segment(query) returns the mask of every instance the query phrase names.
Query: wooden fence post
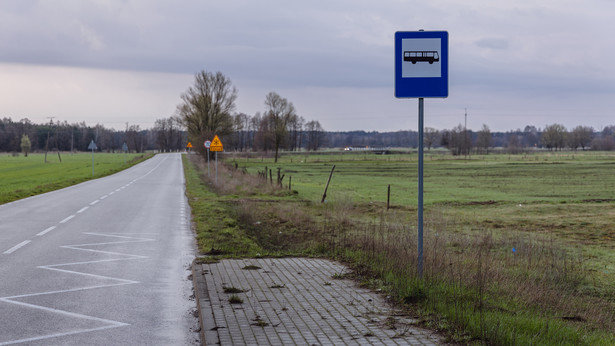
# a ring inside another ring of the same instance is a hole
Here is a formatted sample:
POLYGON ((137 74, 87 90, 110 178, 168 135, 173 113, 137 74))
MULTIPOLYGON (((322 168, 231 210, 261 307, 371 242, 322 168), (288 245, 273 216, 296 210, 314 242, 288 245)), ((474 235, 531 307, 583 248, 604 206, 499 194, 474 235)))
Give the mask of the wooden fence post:
POLYGON ((325 201, 328 188, 330 182, 332 177, 332 175, 336 166, 334 164, 333 166, 329 176, 325 189, 322 198, 321 203, 325 203, 323 202, 325 201))
POLYGON ((389 210, 390 204, 390 196, 391 186, 392 185, 388 184, 387 195, 387 210, 389 210))

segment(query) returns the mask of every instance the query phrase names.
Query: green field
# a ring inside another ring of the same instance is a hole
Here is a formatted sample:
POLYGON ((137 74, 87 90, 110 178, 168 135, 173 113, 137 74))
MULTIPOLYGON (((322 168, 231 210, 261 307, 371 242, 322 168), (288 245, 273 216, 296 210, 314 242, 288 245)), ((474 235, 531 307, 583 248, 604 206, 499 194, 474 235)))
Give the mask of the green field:
POLYGON ((48 154, 46 164, 44 154, 31 154, 27 157, 4 154, 0 155, 0 204, 73 185, 91 179, 105 176, 127 168, 152 155, 134 154, 118 154, 96 153, 94 157, 94 174, 92 174, 92 154, 88 153, 69 154, 67 153, 61 154, 61 162, 56 152, 48 154))
MULTIPOLYGON (((591 243, 615 244, 615 153, 541 153, 530 155, 495 155, 473 156, 468 159, 457 158, 447 155, 426 155, 424 170, 424 203, 427 210, 436 210, 469 219, 477 226, 499 229, 508 227, 531 231, 555 231, 559 234, 591 243)), ((228 158, 253 174, 264 170, 266 166, 274 172, 274 180, 279 166, 285 175, 284 183, 288 184, 288 177, 292 175, 292 188, 304 199, 319 201, 332 166, 336 166, 327 196, 327 201, 349 200, 353 203, 385 206, 387 198, 387 186, 391 186, 391 205, 395 208, 417 208, 417 176, 418 166, 416 154, 379 155, 350 153, 341 155, 286 155, 276 164, 267 159, 228 158)))
MULTIPOLYGON (((544 153, 529 155, 497 155, 471 156, 468 160, 447 155, 425 155, 424 184, 425 205, 453 203, 477 203, 493 201, 505 203, 534 203, 538 202, 559 203, 581 202, 593 199, 614 199, 615 183, 615 154, 607 153, 544 153)), ((275 172, 279 166, 287 176, 293 176, 293 187, 306 197, 316 199, 322 194, 322 186, 326 181, 332 165, 336 165, 331 187, 331 198, 342 195, 346 198, 350 195, 357 202, 385 202, 387 185, 391 185, 394 201, 400 205, 417 205, 417 154, 380 155, 351 153, 342 155, 284 155, 276 165, 269 159, 229 158, 253 173, 267 166, 275 172)))
MULTIPOLYGON (((615 248, 615 154, 608 152, 542 152, 528 155, 475 155, 465 159, 442 154, 426 154, 424 169, 424 201, 426 213, 436 211, 455 218, 469 229, 510 230, 543 233, 547 232, 572 245, 588 245, 587 252, 597 252, 615 248)), ((418 158, 416 154, 379 155, 359 153, 313 155, 285 155, 275 164, 268 158, 227 158, 254 174, 266 168, 272 169, 275 182, 278 166, 285 175, 284 184, 292 175, 292 189, 297 191, 300 198, 319 202, 332 166, 336 166, 327 195, 327 202, 348 201, 354 204, 386 207, 387 187, 391 186, 391 207, 415 210, 417 203, 417 184, 418 158)), ((608 261, 600 264, 615 282, 615 254, 608 256, 608 261)))

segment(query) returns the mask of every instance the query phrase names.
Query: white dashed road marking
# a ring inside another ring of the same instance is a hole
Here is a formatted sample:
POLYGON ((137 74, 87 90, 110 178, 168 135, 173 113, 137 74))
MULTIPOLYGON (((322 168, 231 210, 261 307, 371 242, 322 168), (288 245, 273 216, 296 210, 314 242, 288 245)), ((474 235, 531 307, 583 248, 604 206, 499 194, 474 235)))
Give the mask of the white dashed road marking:
POLYGON ((55 229, 56 227, 57 226, 52 226, 48 228, 41 232, 36 235, 38 236, 42 236, 51 231, 55 229))
POLYGON ((72 215, 68 217, 59 222, 61 224, 63 224, 67 222, 76 216, 74 215, 72 215))
POLYGON ((22 242, 13 247, 8 250, 3 253, 5 254, 10 254, 22 247, 26 245, 32 241, 30 240, 26 240, 22 242))
POLYGON ((88 209, 89 207, 87 207, 87 206, 82 208, 78 211, 77 212, 77 213, 81 213, 88 209))

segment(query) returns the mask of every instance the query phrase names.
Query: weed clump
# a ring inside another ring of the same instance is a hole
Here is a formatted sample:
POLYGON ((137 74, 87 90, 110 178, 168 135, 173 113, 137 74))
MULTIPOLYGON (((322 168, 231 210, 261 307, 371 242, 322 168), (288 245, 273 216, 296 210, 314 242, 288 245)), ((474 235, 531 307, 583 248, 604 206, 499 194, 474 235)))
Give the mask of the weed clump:
POLYGON ((231 304, 243 304, 243 302, 244 302, 242 298, 234 294, 228 298, 228 302, 231 304))
POLYGON ((234 294, 247 292, 247 290, 237 288, 233 287, 223 287, 223 292, 229 294, 234 294))

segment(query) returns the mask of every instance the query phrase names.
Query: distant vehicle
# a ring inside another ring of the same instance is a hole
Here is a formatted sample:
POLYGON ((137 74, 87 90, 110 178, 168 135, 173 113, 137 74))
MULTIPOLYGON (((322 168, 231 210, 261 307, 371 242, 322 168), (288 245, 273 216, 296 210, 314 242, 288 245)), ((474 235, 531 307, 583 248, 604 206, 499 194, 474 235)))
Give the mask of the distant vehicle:
POLYGON ((423 61, 432 64, 439 61, 439 55, 437 51, 404 51, 404 61, 408 61, 415 65, 417 61, 418 62, 423 61))

